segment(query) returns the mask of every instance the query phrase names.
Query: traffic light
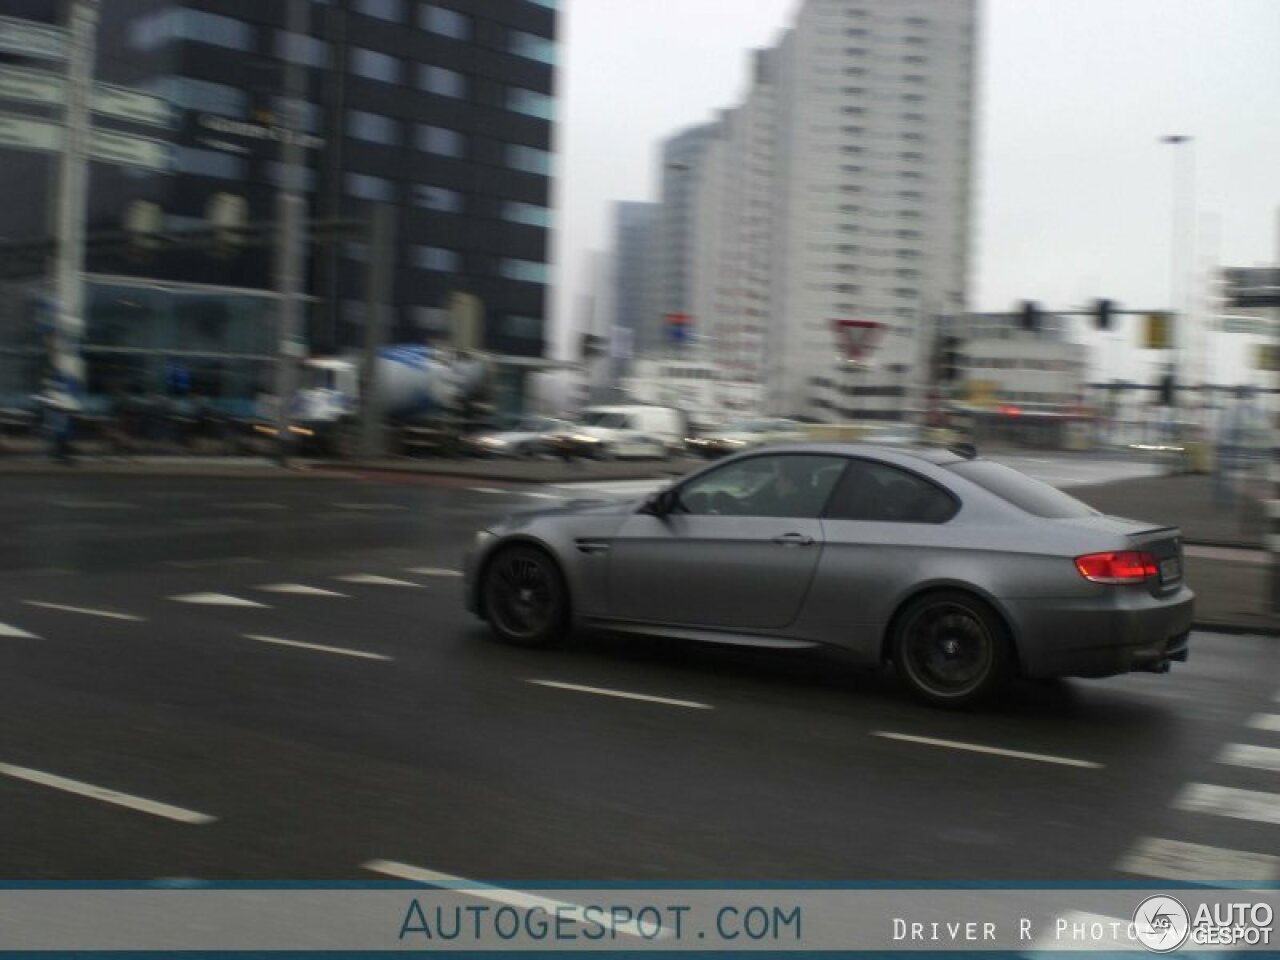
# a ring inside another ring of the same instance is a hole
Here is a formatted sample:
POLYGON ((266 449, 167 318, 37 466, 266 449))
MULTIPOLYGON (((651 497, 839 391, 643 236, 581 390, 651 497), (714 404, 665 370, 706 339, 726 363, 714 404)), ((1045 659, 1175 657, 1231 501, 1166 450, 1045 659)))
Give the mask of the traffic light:
POLYGON ((1020 309, 1020 321, 1022 329, 1027 330, 1035 330, 1039 328, 1040 322, 1040 308, 1037 302, 1029 300, 1022 301, 1020 309))
POLYGON ((1113 320, 1114 304, 1112 300, 1104 298, 1100 298, 1095 301, 1094 312, 1095 325, 1097 329, 1106 331, 1112 328, 1113 320))

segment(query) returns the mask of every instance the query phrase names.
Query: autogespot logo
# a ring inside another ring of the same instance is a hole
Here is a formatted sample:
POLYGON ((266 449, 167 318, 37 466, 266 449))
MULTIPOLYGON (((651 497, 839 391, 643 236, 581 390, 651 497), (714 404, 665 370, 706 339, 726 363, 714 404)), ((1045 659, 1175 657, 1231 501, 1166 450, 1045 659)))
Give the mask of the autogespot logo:
POLYGON ((1170 896, 1158 895, 1147 898, 1139 904, 1133 916, 1134 929, 1137 939, 1152 952, 1165 953, 1179 948, 1187 939, 1190 927, 1190 916, 1181 902, 1170 896))

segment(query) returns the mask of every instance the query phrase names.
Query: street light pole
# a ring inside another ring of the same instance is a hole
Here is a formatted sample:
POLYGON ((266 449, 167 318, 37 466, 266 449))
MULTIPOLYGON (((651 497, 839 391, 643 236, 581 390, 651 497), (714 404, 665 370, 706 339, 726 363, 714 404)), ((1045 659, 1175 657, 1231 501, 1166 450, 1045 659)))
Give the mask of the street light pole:
POLYGON ((1177 381, 1180 374, 1190 376, 1191 358, 1197 346, 1192 336, 1193 319, 1191 307, 1194 287, 1188 265, 1194 263, 1194 193, 1195 189, 1194 138, 1188 135, 1168 135, 1161 137, 1160 143, 1177 147, 1174 157, 1172 184, 1170 255, 1170 308, 1175 319, 1181 316, 1181 323, 1169 324, 1171 371, 1174 376, 1175 388, 1171 401, 1177 407, 1177 381))
POLYGON ((304 264, 304 226, 306 202, 301 192, 303 171, 302 122, 302 104, 305 98, 305 75, 301 46, 307 30, 309 0, 289 0, 286 25, 283 127, 281 142, 281 184, 277 197, 278 248, 276 274, 278 301, 276 386, 277 454, 282 462, 286 462, 290 443, 289 402, 294 391, 296 364, 305 353, 302 331, 301 293, 304 264))
POLYGON ((84 364, 81 348, 84 326, 84 289, 83 285, 89 141, 91 137, 90 91, 92 80, 98 8, 97 0, 73 0, 69 7, 69 38, 65 90, 63 148, 60 159, 55 272, 56 303, 51 346, 51 361, 62 389, 74 400, 78 399, 85 387, 84 364))

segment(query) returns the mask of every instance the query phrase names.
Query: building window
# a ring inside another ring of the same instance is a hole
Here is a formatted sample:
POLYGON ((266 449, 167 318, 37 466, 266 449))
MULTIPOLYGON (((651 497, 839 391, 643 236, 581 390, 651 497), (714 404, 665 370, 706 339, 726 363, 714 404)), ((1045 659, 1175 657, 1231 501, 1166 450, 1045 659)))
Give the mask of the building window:
POLYGON ((276 55, 287 61, 317 68, 327 68, 329 64, 329 51, 328 44, 314 37, 280 31, 276 31, 276 55))
POLYGON ((456 273, 460 270, 461 258, 457 251, 439 247, 416 245, 412 248, 412 259, 415 266, 421 269, 430 271, 456 273))
POLYGON ((462 98, 466 97, 466 78, 462 73, 442 67, 419 64, 417 72, 417 83, 418 87, 428 92, 447 97, 462 98))
POLYGON ((288 182, 287 169, 281 161, 271 161, 267 166, 269 181, 276 186, 301 192, 314 192, 317 178, 316 172, 313 168, 302 166, 293 167, 297 174, 292 182, 288 182))
POLYGON ((178 109, 209 113, 232 118, 242 118, 247 116, 249 108, 249 98, 245 91, 228 85, 186 77, 168 75, 156 78, 145 85, 146 89, 167 100, 178 109))
POLYGON ((174 168, 177 172, 226 179, 244 179, 246 174, 246 161, 237 155, 218 151, 179 146, 174 146, 173 151, 174 168))
POLYGON ((349 70, 352 74, 378 81, 395 84, 402 83, 402 64, 398 58, 380 52, 354 46, 350 51, 349 70))
POLYGON ((399 23, 405 22, 405 0, 356 0, 354 7, 355 12, 371 17, 399 23))
POLYGON ((360 173, 348 172, 344 178, 344 188, 347 195, 355 198, 381 202, 394 202, 396 193, 395 186, 391 181, 378 177, 360 173))
POLYGON ((463 195, 457 191, 438 186, 422 184, 415 184, 411 187, 413 204, 424 208, 441 212, 457 213, 462 211, 463 205, 463 195))
POLYGON ((506 161, 508 166, 514 169, 546 176, 550 176, 552 171, 552 156, 549 151, 517 144, 508 144, 506 161))
POLYGON ((553 97, 524 88, 516 87, 508 87, 505 104, 509 110, 542 119, 551 119, 553 112, 553 97))
POLYGON ((296 101, 283 97, 274 97, 272 101, 272 108, 280 123, 287 127, 291 120, 297 129, 313 134, 319 132, 323 115, 321 110, 316 104, 302 101, 296 101))
POLYGON ((166 9, 135 19, 129 25, 129 43, 136 50, 152 50, 173 41, 188 40, 244 51, 253 49, 256 41, 255 29, 251 25, 227 16, 179 7, 166 9))
POLYGON ((456 11, 433 4, 426 3, 420 8, 419 25, 426 31, 458 39, 467 39, 470 35, 470 18, 456 11))
POLYGON ((498 332, 502 335, 512 339, 525 340, 541 340, 543 332, 543 323, 540 317, 507 314, 499 320, 498 332))
POLYGON ((466 137, 458 131, 447 128, 422 124, 416 126, 416 142, 417 148, 425 152, 452 157, 461 157, 465 153, 466 145, 466 137))
POLYGON ((508 35, 507 49, 511 53, 546 64, 552 64, 556 62, 554 40, 518 30, 509 30, 508 35))
POLYGON ((546 284, 549 279, 549 273, 547 265, 542 262, 511 258, 502 258, 499 263, 499 271, 500 275, 509 279, 540 284, 546 284))
POLYGON ((502 213, 503 218, 514 222, 547 228, 551 226, 551 211, 546 207, 538 205, 515 201, 508 201, 503 204, 502 213))
POLYGON ((348 110, 346 120, 346 131, 348 136, 370 142, 395 145, 400 143, 400 133, 399 122, 390 117, 361 110, 348 110))

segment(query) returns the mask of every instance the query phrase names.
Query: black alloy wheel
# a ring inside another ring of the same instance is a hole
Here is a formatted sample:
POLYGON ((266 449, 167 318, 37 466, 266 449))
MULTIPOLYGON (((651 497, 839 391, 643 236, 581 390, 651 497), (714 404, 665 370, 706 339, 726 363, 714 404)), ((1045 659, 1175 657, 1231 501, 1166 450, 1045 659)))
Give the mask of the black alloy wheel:
POLYGON ((899 617, 893 640, 892 656, 899 677, 917 698, 934 705, 952 707, 970 706, 989 698, 1006 684, 1012 665, 1010 645, 1004 625, 984 603, 964 593, 949 591, 925 595, 912 602, 899 617))
POLYGON ((526 646, 542 646, 552 643, 563 635, 568 617, 568 598, 562 575, 552 558, 540 549, 520 545, 503 548, 488 564, 483 585, 484 609, 494 633, 504 642, 526 646))

